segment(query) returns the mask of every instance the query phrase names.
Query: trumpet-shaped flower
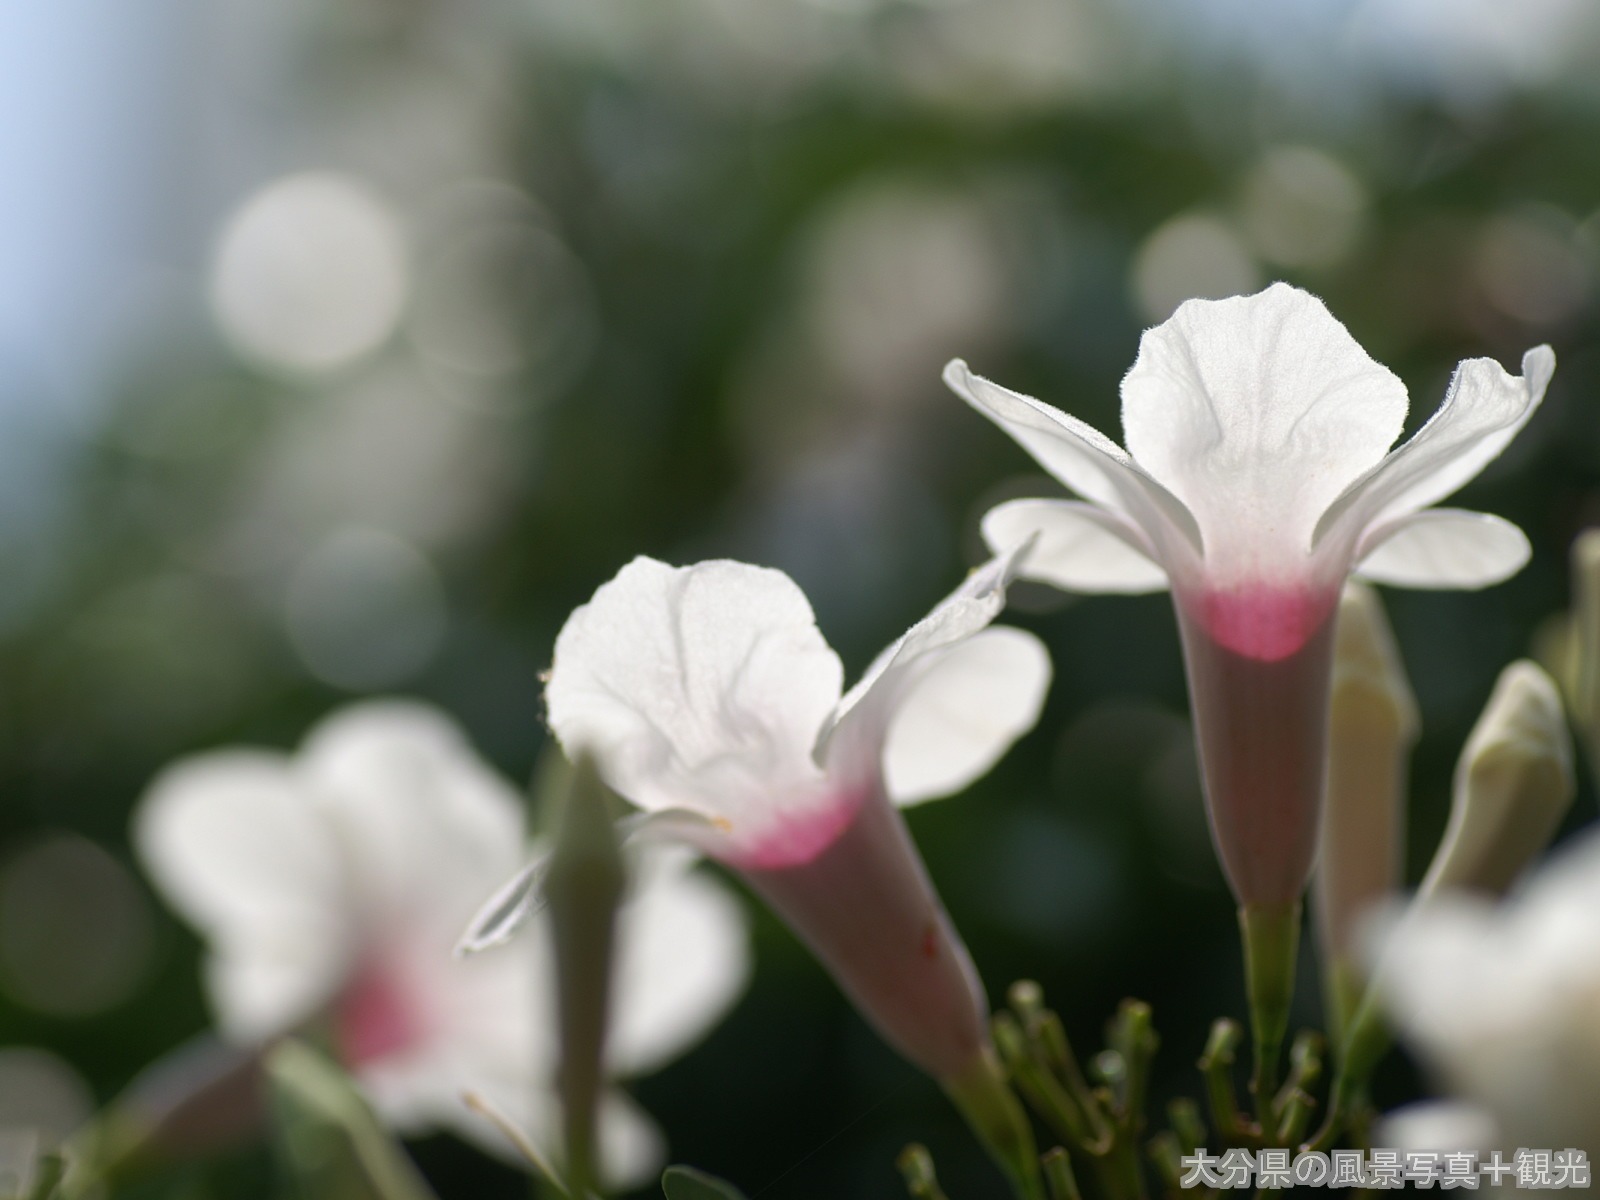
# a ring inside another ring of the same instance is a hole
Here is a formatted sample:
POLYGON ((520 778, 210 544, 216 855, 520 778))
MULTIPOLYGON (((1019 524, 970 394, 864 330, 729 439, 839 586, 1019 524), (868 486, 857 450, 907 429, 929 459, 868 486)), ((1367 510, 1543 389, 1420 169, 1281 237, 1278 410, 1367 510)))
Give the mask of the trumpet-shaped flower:
POLYGON ((1374 938, 1377 994, 1398 1031, 1452 1094, 1477 1106, 1491 1117, 1506 1145, 1600 1148, 1600 1041, 1595 1018, 1600 1009, 1600 832, 1590 831, 1559 854, 1502 903, 1464 891, 1441 892, 1391 922, 1386 936, 1374 938))
POLYGON ((1541 401, 1555 361, 1547 346, 1528 352, 1519 378, 1487 358, 1462 362, 1439 411, 1404 444, 1391 451, 1405 420, 1408 396, 1399 378, 1372 360, 1314 296, 1279 283, 1254 296, 1184 303, 1168 321, 1142 335, 1138 357, 1122 384, 1125 450, 1078 419, 973 375, 960 360, 946 367, 946 383, 1010 434, 1081 500, 1023 499, 1000 505, 984 517, 984 534, 994 546, 1037 537, 1022 574, 1071 590, 1097 592, 1172 591, 1182 636, 1213 831, 1226 874, 1242 904, 1282 906, 1299 898, 1313 861, 1323 776, 1334 619, 1342 584, 1353 571, 1375 581, 1411 587, 1476 588, 1505 579, 1525 563, 1529 546, 1519 529, 1492 515, 1429 507, 1460 488, 1504 449, 1541 401))
MULTIPOLYGON (((549 1152, 559 1144, 560 1119, 552 1079, 558 1053, 549 931, 541 924, 503 953, 464 961, 451 955, 457 937, 493 882, 514 871, 528 852, 517 792, 480 761, 454 726, 431 709, 405 702, 355 705, 318 726, 295 756, 240 748, 209 753, 173 765, 156 780, 136 813, 136 844, 157 886, 208 943, 204 978, 222 1033, 248 1046, 306 1027, 320 1028, 383 1119, 404 1133, 445 1126, 502 1153, 507 1143, 462 1103, 463 1092, 475 1092, 549 1152)), ((632 895, 621 911, 611 1067, 620 1074, 647 1070, 675 1056, 716 1021, 742 989, 747 973, 747 935, 737 901, 679 851, 660 849, 642 862, 632 895)), ((654 1124, 615 1090, 603 1112, 602 1157, 614 1181, 638 1183, 657 1165, 662 1148, 654 1124)))
POLYGON ((569 754, 591 750, 615 790, 700 849, 739 870, 812 947, 863 1012, 906 1056, 942 1080, 968 1069, 987 1047, 984 1002, 965 949, 950 925, 894 805, 954 792, 985 771, 1036 719, 1049 678, 1048 655, 1034 636, 1012 628, 986 628, 1002 606, 1014 553, 977 572, 874 662, 856 687, 842 696, 842 664, 822 638, 803 592, 782 572, 723 560, 679 568, 638 557, 572 615, 558 637, 547 692, 550 723, 569 754))

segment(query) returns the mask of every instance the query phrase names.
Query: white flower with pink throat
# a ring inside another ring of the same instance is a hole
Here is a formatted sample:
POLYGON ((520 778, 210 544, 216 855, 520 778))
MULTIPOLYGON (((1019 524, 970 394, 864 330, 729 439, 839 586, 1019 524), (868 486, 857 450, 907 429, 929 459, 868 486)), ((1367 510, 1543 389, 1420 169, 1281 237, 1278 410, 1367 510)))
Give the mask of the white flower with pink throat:
MULTIPOLYGON (((252 749, 224 749, 179 762, 156 779, 135 816, 136 845, 159 889, 206 941, 205 983, 220 1029, 229 1039, 251 1046, 294 1032, 321 1031, 383 1120, 405 1134, 446 1127, 501 1154, 509 1144, 461 1099, 473 1092, 550 1154, 560 1143, 560 1115, 552 1078, 558 1056, 553 969, 547 929, 537 921, 513 947, 463 961, 451 953, 459 935, 489 889, 520 866, 530 851, 518 792, 480 761, 450 721, 418 703, 380 702, 355 705, 322 722, 295 755, 252 749)), ((621 1075, 647 1071, 680 1054, 722 1015, 741 991, 748 974, 747 932, 735 898, 678 852, 658 849, 641 860, 631 895, 619 915, 619 946, 609 1067, 621 1075)), ((618 1089, 602 1109, 602 1161, 618 1184, 640 1183, 660 1164, 664 1147, 657 1127, 618 1089)))
POLYGON ((965 946, 946 915, 896 806, 956 792, 984 773, 1037 719, 1050 676, 1048 653, 1031 633, 991 625, 1022 550, 1013 548, 980 569, 874 661, 854 688, 844 693, 842 665, 819 631, 799 586, 779 571, 724 560, 681 568, 637 558, 571 615, 558 638, 547 693, 550 724, 570 755, 592 753, 611 787, 642 810, 638 828, 683 839, 738 871, 811 948, 866 1018, 905 1056, 942 1083, 1010 1170, 1037 1173, 1030 1133, 1000 1079, 987 1027, 988 1005, 965 946))
POLYGON ((976 376, 959 359, 946 367, 946 383, 1014 438, 1081 500, 1029 499, 1005 503, 986 514, 983 533, 995 547, 1037 537, 1022 575, 1082 593, 1172 591, 1182 635, 1211 821, 1223 867, 1242 905, 1284 906, 1298 901, 1313 862, 1324 768, 1333 625, 1342 584, 1353 573, 1382 583, 1421 588, 1476 588, 1499 582, 1521 569, 1530 551, 1521 530, 1493 515, 1432 506, 1466 484, 1503 450, 1537 408, 1555 365, 1548 346, 1528 351, 1517 377, 1487 358, 1462 362, 1437 413, 1398 448, 1407 410, 1407 389, 1393 373, 1370 358, 1317 298, 1278 283, 1253 296, 1184 303, 1166 323, 1147 331, 1122 387, 1125 450, 1074 417, 976 376))

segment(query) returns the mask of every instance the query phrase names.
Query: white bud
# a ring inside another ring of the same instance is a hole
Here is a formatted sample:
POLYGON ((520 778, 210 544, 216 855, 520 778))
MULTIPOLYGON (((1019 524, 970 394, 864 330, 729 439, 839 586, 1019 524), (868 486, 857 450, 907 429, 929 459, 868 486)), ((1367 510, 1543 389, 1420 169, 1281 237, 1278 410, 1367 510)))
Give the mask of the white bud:
POLYGON ((1352 582, 1342 594, 1336 637, 1330 712, 1328 777, 1321 823, 1319 861, 1313 882, 1320 951, 1329 1008, 1336 1025, 1342 1026, 1360 997, 1360 983, 1353 962, 1356 932, 1363 914, 1395 893, 1400 887, 1409 757, 1420 727, 1417 708, 1396 644, 1377 594, 1367 585, 1352 582))
POLYGON ((1529 660, 1519 660, 1503 670, 1488 704, 1465 745, 1456 769, 1452 811, 1446 832, 1420 891, 1425 898, 1447 888, 1471 888, 1502 895, 1531 861, 1546 847, 1565 815, 1576 791, 1571 741, 1557 687, 1548 674, 1529 660))

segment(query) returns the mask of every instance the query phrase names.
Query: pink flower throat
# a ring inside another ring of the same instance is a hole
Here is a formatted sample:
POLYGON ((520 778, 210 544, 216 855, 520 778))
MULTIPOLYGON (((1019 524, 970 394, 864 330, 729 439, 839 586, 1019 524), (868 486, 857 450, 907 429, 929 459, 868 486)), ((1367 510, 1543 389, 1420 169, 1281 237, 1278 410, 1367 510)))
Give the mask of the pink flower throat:
POLYGON ((1325 623, 1338 598, 1338 589, 1314 590, 1308 587, 1255 584, 1231 589, 1202 592, 1190 602, 1201 626, 1219 644, 1240 655, 1263 662, 1277 662, 1296 654, 1325 623))
POLYGON ((426 1032, 414 999, 396 972, 382 963, 365 964, 354 973, 335 1002, 333 1015, 335 1040, 339 1056, 347 1067, 356 1068, 405 1052, 419 1043, 426 1032))

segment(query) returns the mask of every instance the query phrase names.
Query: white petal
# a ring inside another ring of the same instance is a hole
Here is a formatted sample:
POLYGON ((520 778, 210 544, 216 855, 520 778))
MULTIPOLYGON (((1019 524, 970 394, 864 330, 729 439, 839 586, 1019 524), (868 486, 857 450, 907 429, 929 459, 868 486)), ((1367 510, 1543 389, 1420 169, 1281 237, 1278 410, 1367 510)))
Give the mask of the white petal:
POLYGON ((1140 528, 1156 553, 1164 558, 1197 552, 1202 542, 1193 518, 1184 505, 1108 438, 1081 421, 1035 399, 1012 392, 972 373, 959 358, 946 365, 943 378, 950 388, 1002 428, 1054 476, 1083 498, 1128 518, 1140 528))
POLYGON ((428 911, 432 921, 458 935, 483 900, 485 889, 510 875, 524 860, 522 804, 513 789, 481 761, 452 721, 434 709, 415 703, 388 701, 352 705, 324 721, 309 736, 296 766, 323 806, 342 841, 350 874, 364 906, 428 911))
POLYGON ((613 1090, 602 1098, 599 1122, 599 1154, 602 1178, 610 1191, 624 1191, 635 1189, 654 1182, 665 1164, 667 1151, 665 1138, 656 1122, 624 1092, 613 1090))
POLYGON ((309 1015, 340 983, 354 935, 336 845, 322 813, 296 781, 285 758, 264 752, 226 751, 186 760, 166 770, 153 784, 134 815, 134 840, 149 875, 170 903, 205 934, 218 954, 209 972, 218 1020, 228 1034, 245 1039, 279 1032, 309 1015))
POLYGON ((831 775, 875 777, 884 767, 884 753, 893 720, 920 680, 945 656, 989 625, 1004 607, 1006 586, 1015 576, 1031 544, 1018 545, 971 573, 961 585, 876 659, 842 701, 829 728, 824 734, 820 748, 831 775))
POLYGON ((749 982, 750 966, 748 926, 742 906, 727 887, 705 872, 692 870, 690 858, 678 850, 653 848, 640 855, 634 892, 619 916, 617 970, 608 1058, 620 1074, 648 1072, 680 1054, 721 1019, 749 982))
POLYGON ((1429 509, 1400 518, 1369 533, 1362 543, 1357 573, 1377 582, 1408 587, 1473 589, 1499 583, 1515 574, 1528 562, 1532 549, 1520 528, 1496 516, 1453 509, 1429 509))
POLYGON ((1142 534, 1132 522, 1102 508, 1081 502, 1040 499, 1023 499, 1004 503, 987 512, 982 521, 982 533, 989 548, 997 553, 1035 536, 1035 541, 1019 568, 1019 576, 1075 592, 1140 593, 1165 590, 1168 585, 1166 573, 1151 559, 1142 534))
POLYGON ((883 761, 889 797, 903 805, 958 792, 990 769, 1015 740, 1033 728, 1040 714, 1051 677, 1050 655, 1038 638, 1023 630, 1004 626, 987 629, 945 651, 911 684, 891 720, 883 761))
POLYGON ((1409 1151, 1472 1151, 1485 1154, 1500 1144, 1500 1136, 1493 1115, 1478 1105, 1456 1100, 1437 1100, 1412 1103, 1383 1115, 1373 1144, 1409 1151))
POLYGON ((1554 355, 1548 346, 1539 346, 1524 355, 1521 377, 1512 376, 1490 358, 1462 361, 1438 410, 1406 443, 1394 451, 1363 479, 1356 481, 1323 515, 1315 535, 1317 542, 1343 529, 1352 537, 1373 524, 1389 521, 1437 502, 1464 486, 1498 456, 1537 410, 1554 369, 1554 355))
POLYGON ((571 615, 558 637, 546 696, 551 724, 569 754, 594 749, 610 784, 627 798, 647 810, 674 807, 733 817, 759 801, 818 786, 821 777, 811 756, 819 730, 839 698, 843 669, 817 629, 811 609, 801 590, 781 572, 725 560, 679 568, 638 557, 571 615))
POLYGON ((1408 404, 1402 381, 1368 356, 1317 297, 1280 283, 1252 296, 1185 302, 1166 323, 1144 332, 1136 361, 1122 383, 1124 432, 1132 457, 1191 510, 1203 536, 1208 575, 1271 573, 1263 554, 1302 555, 1309 551, 1316 522, 1346 487, 1376 465, 1401 432, 1408 404))

